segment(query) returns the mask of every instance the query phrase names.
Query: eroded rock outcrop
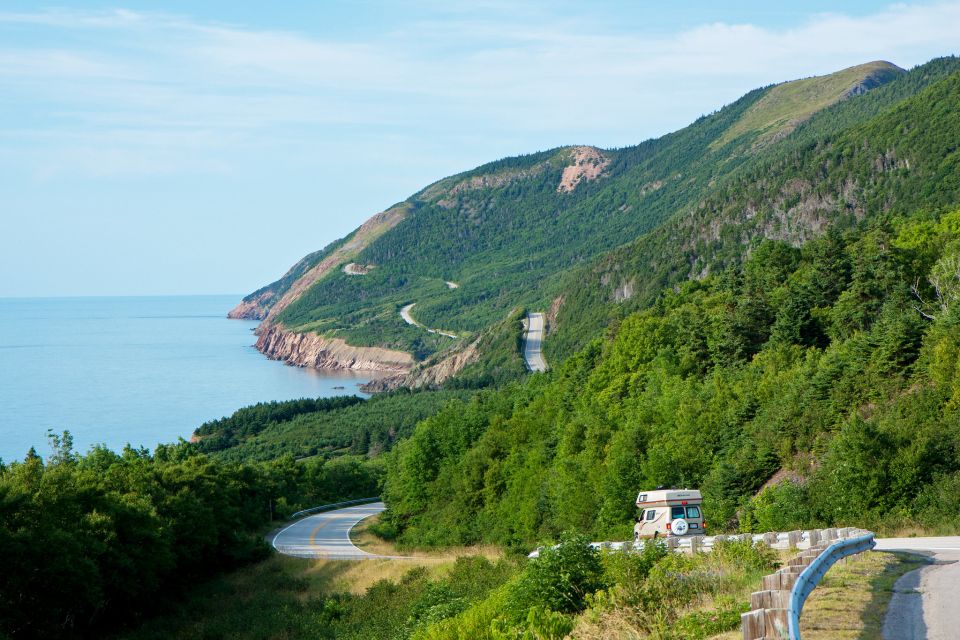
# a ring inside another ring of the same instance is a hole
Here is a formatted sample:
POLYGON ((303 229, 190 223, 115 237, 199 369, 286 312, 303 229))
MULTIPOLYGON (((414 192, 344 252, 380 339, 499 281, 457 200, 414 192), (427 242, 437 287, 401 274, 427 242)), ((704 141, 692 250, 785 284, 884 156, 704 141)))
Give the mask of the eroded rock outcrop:
POLYGON ((405 374, 413 368, 414 361, 411 353, 377 347, 361 347, 349 345, 342 338, 327 338, 311 332, 298 333, 289 330, 280 325, 266 323, 260 327, 256 348, 271 359, 280 360, 294 366, 328 370, 345 370, 398 373, 405 374))
POLYGON ((274 296, 273 291, 266 291, 250 299, 241 301, 235 308, 228 312, 227 317, 231 319, 260 320, 266 317, 268 310, 267 302, 274 296))
POLYGON ((581 182, 594 180, 600 177, 609 164, 611 160, 596 147, 586 146, 581 146, 572 148, 571 157, 571 164, 564 168, 560 183, 556 190, 561 193, 573 191, 581 182))
POLYGON ((401 388, 412 388, 437 387, 460 372, 467 365, 477 362, 479 358, 479 338, 462 349, 436 359, 432 359, 417 366, 408 373, 382 377, 363 385, 362 390, 369 392, 381 392, 401 388))

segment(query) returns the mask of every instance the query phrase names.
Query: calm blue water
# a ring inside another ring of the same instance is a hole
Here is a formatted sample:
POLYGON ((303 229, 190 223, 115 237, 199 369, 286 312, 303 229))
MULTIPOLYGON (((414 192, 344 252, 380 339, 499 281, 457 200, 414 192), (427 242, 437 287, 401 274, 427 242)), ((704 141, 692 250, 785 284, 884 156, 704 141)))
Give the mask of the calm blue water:
POLYGON ((240 296, 193 296, 181 297, 16 299, 0 299, 0 458, 6 461, 21 459, 32 445, 41 455, 48 456, 47 429, 72 431, 77 449, 83 451, 96 442, 117 449, 128 443, 152 448, 157 444, 188 437, 200 423, 229 414, 240 407, 262 401, 359 393, 357 387, 371 378, 350 374, 319 373, 287 366, 260 355, 253 347, 255 322, 229 320, 224 317, 240 296))

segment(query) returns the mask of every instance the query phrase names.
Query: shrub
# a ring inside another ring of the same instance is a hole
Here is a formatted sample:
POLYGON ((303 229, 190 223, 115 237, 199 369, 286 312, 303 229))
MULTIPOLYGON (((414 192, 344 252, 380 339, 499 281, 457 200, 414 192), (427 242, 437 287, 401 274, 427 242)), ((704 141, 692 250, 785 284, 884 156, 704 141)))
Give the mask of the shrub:
POLYGON ((775 569, 779 564, 776 552, 768 546, 759 543, 755 544, 750 541, 737 540, 715 541, 712 552, 713 558, 718 562, 734 566, 745 571, 767 571, 775 569))
POLYGON ((512 591, 512 611, 525 613, 537 607, 565 613, 581 612, 586 606, 586 596, 604 587, 604 572, 599 552, 590 546, 587 538, 580 535, 564 534, 559 545, 554 548, 544 549, 538 558, 529 564, 516 587, 512 591))

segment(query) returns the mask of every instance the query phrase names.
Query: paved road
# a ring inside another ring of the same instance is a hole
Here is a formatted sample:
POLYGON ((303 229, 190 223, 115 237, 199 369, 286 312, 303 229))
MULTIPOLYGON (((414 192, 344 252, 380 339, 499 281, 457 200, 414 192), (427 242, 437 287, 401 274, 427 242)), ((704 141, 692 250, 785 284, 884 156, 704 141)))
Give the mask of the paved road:
POLYGON ((544 318, 543 313, 529 313, 525 323, 526 330, 524 334, 524 359, 529 370, 537 372, 542 372, 547 370, 547 365, 543 357, 541 350, 544 326, 544 318))
POLYGON ((431 329, 418 322, 412 317, 411 312, 416 303, 412 303, 401 308, 400 315, 405 322, 410 325, 416 326, 428 332, 452 338, 457 338, 456 334, 439 330, 431 329))
POLYGON ((386 508, 383 502, 354 506, 314 515, 299 520, 283 529, 274 537, 272 544, 277 551, 286 555, 307 558, 358 559, 373 559, 390 557, 370 554, 353 545, 349 536, 349 531, 362 520, 381 512, 386 508))
POLYGON ((960 637, 960 608, 957 596, 960 588, 960 537, 930 537, 926 538, 896 538, 878 539, 876 550, 901 551, 911 551, 930 557, 932 564, 907 573, 897 581, 883 627, 883 640, 952 640, 960 637))

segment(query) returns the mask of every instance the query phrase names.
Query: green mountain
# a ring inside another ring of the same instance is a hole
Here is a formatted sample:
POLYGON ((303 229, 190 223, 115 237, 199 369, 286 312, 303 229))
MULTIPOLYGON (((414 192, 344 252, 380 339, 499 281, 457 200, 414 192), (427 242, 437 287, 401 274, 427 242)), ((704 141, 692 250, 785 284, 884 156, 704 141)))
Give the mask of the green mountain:
MULTIPOLYGON (((270 356, 303 366, 385 369, 397 375, 387 384, 433 385, 457 374, 476 381, 505 379, 523 371, 518 355, 519 315, 524 309, 549 311, 546 349, 553 362, 569 356, 612 320, 649 303, 662 287, 702 276, 742 259, 765 236, 799 244, 824 232, 836 218, 863 218, 878 211, 930 202, 905 193, 928 179, 927 168, 941 165, 946 148, 926 156, 932 132, 924 129, 902 137, 892 123, 901 107, 960 68, 952 57, 906 71, 879 61, 830 74, 759 89, 679 131, 632 147, 605 150, 587 146, 566 147, 498 161, 443 179, 370 219, 354 233, 299 262, 280 280, 248 296, 231 315, 264 318, 257 347, 270 356)), ((956 200, 944 190, 940 204, 956 200)))
MULTIPOLYGON (((781 241, 764 241, 743 264, 663 292, 654 306, 629 316, 551 372, 450 405, 418 425, 412 437, 398 444, 389 462, 384 496, 389 508, 386 527, 408 544, 433 545, 491 542, 525 549, 573 530, 601 540, 630 539, 634 509, 631 498, 640 489, 660 486, 695 487, 703 490, 712 532, 785 530, 821 526, 856 526, 891 532, 910 526, 929 531, 956 531, 960 516, 960 209, 939 216, 922 210, 903 216, 878 216, 843 231, 834 229, 798 249, 781 241)), ((916 102, 902 117, 923 108, 916 102)), ((954 121, 953 136, 960 134, 960 122, 954 121)))

